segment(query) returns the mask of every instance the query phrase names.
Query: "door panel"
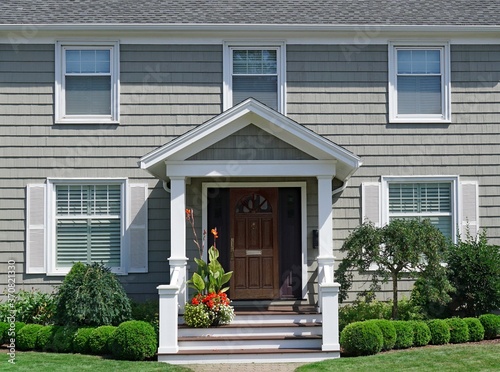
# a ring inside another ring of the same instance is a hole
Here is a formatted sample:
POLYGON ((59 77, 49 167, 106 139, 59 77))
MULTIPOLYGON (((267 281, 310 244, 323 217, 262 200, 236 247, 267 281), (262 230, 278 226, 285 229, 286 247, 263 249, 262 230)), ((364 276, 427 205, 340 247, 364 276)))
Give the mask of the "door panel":
POLYGON ((277 215, 278 193, 276 188, 263 188, 261 189, 231 189, 230 196, 231 237, 232 241, 230 266, 234 272, 231 287, 231 299, 273 299, 279 297, 279 288, 278 225, 277 215))

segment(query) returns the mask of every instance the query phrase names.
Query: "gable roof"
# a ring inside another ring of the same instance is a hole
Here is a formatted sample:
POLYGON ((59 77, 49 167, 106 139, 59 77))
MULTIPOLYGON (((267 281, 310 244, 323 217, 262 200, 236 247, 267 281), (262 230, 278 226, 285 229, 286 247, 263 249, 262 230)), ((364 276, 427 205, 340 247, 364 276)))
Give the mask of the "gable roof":
POLYGON ((272 135, 277 137, 318 160, 336 161, 336 177, 342 180, 348 179, 362 164, 361 159, 349 151, 308 129, 287 117, 275 111, 254 99, 249 98, 190 131, 182 135, 142 157, 139 162, 140 167, 157 177, 164 180, 167 178, 165 161, 184 161, 199 152, 245 127, 252 124, 272 135))
POLYGON ((487 26, 500 25, 500 2, 496 0, 335 0, 280 0, 266 1, 258 0, 250 2, 239 0, 148 0, 144 1, 132 0, 1 0, 0 5, 0 25, 31 24, 35 25, 118 24, 169 24, 173 25, 204 24, 221 24, 244 25, 254 24, 283 25, 451 25, 487 26))

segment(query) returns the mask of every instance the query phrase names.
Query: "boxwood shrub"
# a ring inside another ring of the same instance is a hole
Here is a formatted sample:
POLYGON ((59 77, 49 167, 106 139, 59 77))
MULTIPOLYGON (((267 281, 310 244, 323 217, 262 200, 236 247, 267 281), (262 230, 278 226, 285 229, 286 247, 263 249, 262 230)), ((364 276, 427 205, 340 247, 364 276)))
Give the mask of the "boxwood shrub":
POLYGON ((413 330, 412 326, 409 322, 405 321, 392 321, 395 328, 397 337, 396 338, 396 342, 393 348, 400 349, 408 348, 413 346, 413 330))
POLYGON ((429 328, 431 333, 431 337, 430 344, 435 345, 441 345, 449 343, 450 339, 450 332, 449 327, 445 320, 439 319, 435 319, 427 322, 429 328))
POLYGON ((479 317, 479 319, 484 328, 485 333, 484 336, 485 339, 492 339, 496 338, 497 335, 500 334, 500 317, 496 315, 492 314, 484 314, 479 317))
POLYGON ((89 339, 89 344, 90 350, 92 354, 102 355, 111 353, 110 344, 112 335, 116 331, 117 327, 113 326, 101 326, 94 329, 91 333, 89 339))
POLYGON ((373 323, 367 322, 355 322, 347 325, 342 331, 340 337, 340 343, 346 353, 353 356, 372 355, 381 351, 384 344, 384 338, 382 332, 378 326, 373 323))
POLYGON ((409 323, 411 323, 413 330, 413 346, 419 347, 428 345, 431 339, 431 333, 429 328, 427 324, 423 321, 412 321, 409 323))
POLYGON ((89 343, 91 333, 92 333, 95 328, 91 327, 83 327, 78 329, 74 336, 73 341, 73 350, 75 353, 86 354, 90 353, 91 351, 89 343))
POLYGON ((460 318, 455 317, 451 318, 445 320, 449 326, 450 334, 450 343, 466 343, 469 339, 469 332, 468 327, 465 321, 460 318))
POLYGON ((9 324, 5 322, 0 322, 0 344, 4 344, 7 341, 5 335, 6 332, 9 328, 9 324))
POLYGON ((135 360, 144 360, 153 357, 157 349, 157 342, 156 333, 152 325, 143 321, 127 321, 120 324, 112 336, 111 348, 114 356, 120 359, 135 360))
POLYGON ((55 325, 48 325, 41 328, 37 334, 37 336, 35 348, 40 351, 55 351, 53 343, 54 336, 60 327, 55 325))
POLYGON ((366 321, 369 323, 372 323, 378 326, 382 333, 384 340, 382 350, 390 350, 394 348, 396 341, 397 336, 395 327, 391 321, 383 319, 375 319, 366 321))
POLYGON ((21 350, 31 350, 35 349, 38 332, 44 327, 38 324, 28 324, 19 331, 16 336, 16 346, 21 350))
POLYGON ((465 318, 463 319, 466 324, 467 324, 469 332, 469 341, 471 342, 475 342, 482 341, 484 338, 485 331, 483 326, 479 320, 480 319, 469 317, 471 318, 465 318))
POLYGON ((69 353, 73 351, 73 340, 77 330, 77 328, 73 326, 62 326, 55 332, 53 340, 54 351, 60 353, 69 353))

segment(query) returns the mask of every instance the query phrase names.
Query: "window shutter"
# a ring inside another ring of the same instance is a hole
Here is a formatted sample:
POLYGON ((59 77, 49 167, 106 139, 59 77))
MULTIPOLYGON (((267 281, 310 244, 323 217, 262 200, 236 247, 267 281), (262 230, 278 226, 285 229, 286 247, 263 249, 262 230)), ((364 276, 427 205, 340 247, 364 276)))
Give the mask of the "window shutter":
POLYGON ((31 274, 38 274, 46 272, 45 263, 45 245, 46 223, 45 219, 46 201, 46 184, 31 184, 27 186, 27 199, 26 206, 27 210, 26 233, 26 273, 31 274))
POLYGON ((367 182, 362 184, 362 222, 365 222, 367 220, 371 221, 375 226, 380 227, 381 223, 381 219, 380 190, 380 183, 376 182, 367 182))
POLYGON ((128 272, 133 273, 146 273, 148 270, 148 213, 147 206, 148 184, 129 184, 129 217, 128 230, 129 264, 129 268, 128 272))
POLYGON ((478 209, 479 205, 478 200, 478 185, 477 181, 460 181, 461 195, 461 229, 460 234, 462 239, 466 239, 467 227, 469 227, 469 231, 472 237, 476 237, 479 231, 479 214, 478 209))

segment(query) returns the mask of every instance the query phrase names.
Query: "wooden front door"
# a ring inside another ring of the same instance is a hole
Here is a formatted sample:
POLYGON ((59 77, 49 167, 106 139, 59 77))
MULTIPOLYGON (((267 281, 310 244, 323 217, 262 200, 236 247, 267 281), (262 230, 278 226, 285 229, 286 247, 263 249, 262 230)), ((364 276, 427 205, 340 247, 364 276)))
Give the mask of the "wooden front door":
POLYGON ((274 188, 230 189, 230 224, 231 228, 230 247, 230 267, 233 273, 230 283, 230 295, 232 299, 270 299, 279 298, 279 268, 278 245, 278 190, 274 188))

